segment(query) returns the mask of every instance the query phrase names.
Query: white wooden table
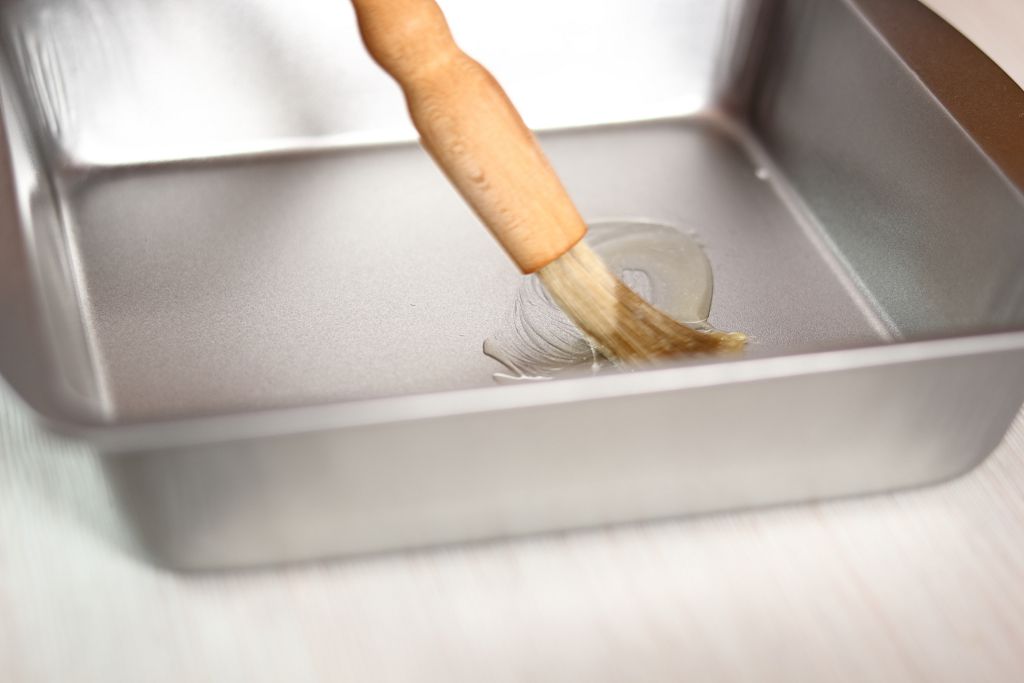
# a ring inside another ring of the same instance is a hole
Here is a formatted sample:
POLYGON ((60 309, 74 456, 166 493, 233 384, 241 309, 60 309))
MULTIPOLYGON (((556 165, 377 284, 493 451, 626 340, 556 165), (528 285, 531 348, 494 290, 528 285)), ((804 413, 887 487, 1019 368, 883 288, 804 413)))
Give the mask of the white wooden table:
MULTIPOLYGON (((783 681, 816 680, 1024 681, 1024 412, 998 451, 977 470, 947 485, 892 495, 596 531, 255 572, 181 576, 155 570, 131 555, 94 459, 87 449, 39 431, 8 391, 0 389, 0 682, 381 681, 783 681)), ((932 4, 999 60, 1021 84, 1024 73, 1024 3, 1020 0, 930 0, 932 4)))

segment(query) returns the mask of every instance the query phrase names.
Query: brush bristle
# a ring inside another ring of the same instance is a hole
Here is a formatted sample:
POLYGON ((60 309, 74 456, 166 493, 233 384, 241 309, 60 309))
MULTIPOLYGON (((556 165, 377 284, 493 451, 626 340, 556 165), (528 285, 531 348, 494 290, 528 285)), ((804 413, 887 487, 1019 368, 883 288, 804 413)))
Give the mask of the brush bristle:
POLYGON ((669 356, 715 353, 742 349, 747 338, 742 333, 706 332, 695 330, 675 320, 646 302, 612 273, 598 255, 582 242, 539 271, 540 279, 554 300, 580 329, 591 338, 601 351, 612 359, 629 364, 634 364, 669 356))

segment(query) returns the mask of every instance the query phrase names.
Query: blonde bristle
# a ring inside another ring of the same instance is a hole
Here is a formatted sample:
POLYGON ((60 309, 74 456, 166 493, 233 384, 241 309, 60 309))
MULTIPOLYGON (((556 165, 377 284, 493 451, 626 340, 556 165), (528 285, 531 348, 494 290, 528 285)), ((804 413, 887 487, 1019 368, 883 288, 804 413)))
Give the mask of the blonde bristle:
POLYGON ((668 356, 703 354, 740 350, 745 345, 746 337, 742 333, 706 332, 695 330, 675 320, 646 302, 612 273, 598 255, 581 241, 566 253, 540 270, 539 277, 554 300, 580 329, 589 336, 604 354, 617 361, 634 364, 668 356))

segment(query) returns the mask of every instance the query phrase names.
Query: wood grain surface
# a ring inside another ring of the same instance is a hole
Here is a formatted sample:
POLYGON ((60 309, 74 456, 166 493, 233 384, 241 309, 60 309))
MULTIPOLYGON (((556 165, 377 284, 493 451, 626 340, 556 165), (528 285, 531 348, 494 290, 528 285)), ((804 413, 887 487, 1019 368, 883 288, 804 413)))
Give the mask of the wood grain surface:
MULTIPOLYGON (((1024 412, 1003 443, 981 467, 952 483, 898 494, 543 537, 252 572, 175 576, 138 561, 113 509, 93 452, 38 429, 10 392, 0 387, 0 682, 381 681, 1024 681, 1024 412)), ((933 0, 929 3, 986 49, 1021 84, 1024 80, 1024 4, 1017 0, 933 0)))

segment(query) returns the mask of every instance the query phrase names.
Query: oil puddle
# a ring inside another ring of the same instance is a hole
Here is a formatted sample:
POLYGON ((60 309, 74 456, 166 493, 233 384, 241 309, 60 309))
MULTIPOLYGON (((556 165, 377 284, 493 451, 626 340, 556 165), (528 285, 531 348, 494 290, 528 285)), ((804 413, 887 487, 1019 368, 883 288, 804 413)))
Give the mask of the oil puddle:
MULTIPOLYGON (((697 329, 707 330, 713 290, 713 279, 711 267, 702 247, 694 237, 674 228, 658 224, 619 221, 591 224, 586 241, 620 278, 639 295, 677 320, 697 329)), ((493 374, 497 383, 511 383, 549 380, 559 373, 572 369, 596 373, 611 364, 550 298, 537 276, 531 274, 520 286, 500 329, 483 342, 483 352, 503 365, 507 371, 493 374)))

